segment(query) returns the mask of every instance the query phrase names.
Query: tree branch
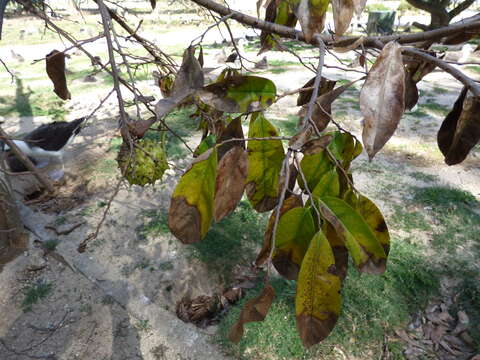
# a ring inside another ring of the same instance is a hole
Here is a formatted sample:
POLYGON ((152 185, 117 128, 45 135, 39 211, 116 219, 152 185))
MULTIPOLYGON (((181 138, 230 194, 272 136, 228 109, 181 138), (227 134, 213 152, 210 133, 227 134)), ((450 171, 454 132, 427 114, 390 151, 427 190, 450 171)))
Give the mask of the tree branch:
POLYGON ((465 0, 459 4, 453 9, 448 13, 448 14, 451 20, 452 19, 471 6, 475 1, 476 0, 465 0))

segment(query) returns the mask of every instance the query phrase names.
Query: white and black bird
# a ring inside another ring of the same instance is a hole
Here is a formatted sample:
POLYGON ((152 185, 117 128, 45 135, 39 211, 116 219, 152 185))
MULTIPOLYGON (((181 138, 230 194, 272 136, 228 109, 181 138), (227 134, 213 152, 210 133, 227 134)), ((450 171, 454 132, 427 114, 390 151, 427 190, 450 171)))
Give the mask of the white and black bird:
MULTIPOLYGON (((68 122, 54 122, 42 125, 18 140, 12 140, 17 146, 33 163, 36 167, 41 168, 52 162, 60 163, 62 166, 62 171, 53 173, 52 177, 56 180, 60 179, 64 174, 63 152, 66 146, 72 142, 74 138, 81 130, 85 118, 84 117, 68 122)), ((0 141, 0 149, 7 153, 6 159, 9 167, 12 172, 23 172, 28 170, 25 166, 13 153, 8 145, 0 141)))

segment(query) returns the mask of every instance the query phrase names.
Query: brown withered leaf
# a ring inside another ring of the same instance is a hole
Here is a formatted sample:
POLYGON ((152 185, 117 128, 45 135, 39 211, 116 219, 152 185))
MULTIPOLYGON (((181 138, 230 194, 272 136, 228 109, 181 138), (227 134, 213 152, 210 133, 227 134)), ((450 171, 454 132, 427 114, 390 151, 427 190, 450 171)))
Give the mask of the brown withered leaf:
POLYGON ((65 72, 65 53, 54 50, 46 56, 46 69, 48 77, 50 78, 54 85, 54 91, 61 99, 66 100, 71 99, 71 95, 68 89, 67 84, 65 72))
POLYGON ((156 0, 150 0, 151 6, 153 10, 156 8, 156 0))
POLYGON ((228 151, 218 164, 217 173, 215 193, 215 203, 214 218, 216 222, 218 222, 233 211, 242 197, 246 183, 248 160, 246 151, 241 147, 236 146, 228 151))
MULTIPOLYGON (((337 81, 331 80, 322 76, 318 92, 318 96, 322 95, 333 90, 337 81)), ((313 93, 313 89, 308 90, 300 92, 297 101, 297 106, 302 106, 308 103, 313 93)), ((314 87, 315 77, 307 82, 302 88, 303 89, 314 87)))
POLYGON ((329 134, 316 139, 314 139, 306 143, 302 148, 302 153, 305 155, 313 155, 323 150, 329 145, 333 138, 333 136, 329 134))
POLYGON ((341 36, 348 30, 354 11, 354 5, 353 0, 332 0, 331 4, 332 4, 333 15, 334 19, 335 33, 336 36, 341 36))
MULTIPOLYGON (((271 38, 271 33, 264 30, 261 31, 260 38, 260 42, 261 48, 258 54, 260 54, 269 50, 275 45, 271 38)), ((269 22, 274 23, 276 18, 277 12, 277 0, 274 0, 269 2, 268 6, 266 7, 265 16, 265 21, 269 22)))
POLYGON ((447 115, 442 124, 438 132, 437 136, 437 140, 438 146, 443 155, 446 156, 452 144, 459 118, 462 112, 463 107, 463 103, 465 99, 468 90, 467 87, 464 87, 461 92, 459 96, 455 102, 452 110, 447 115))
POLYGON ((183 102, 186 98, 194 93, 198 89, 202 88, 204 84, 204 76, 201 65, 195 56, 195 48, 191 46, 184 51, 182 64, 177 74, 169 97, 159 100, 155 106, 155 111, 157 118, 162 118, 177 106, 183 102))
POLYGON ((244 333, 244 326, 246 323, 253 322, 263 321, 265 318, 270 308, 274 298, 275 294, 274 288, 269 284, 263 289, 261 294, 257 297, 252 299, 247 302, 241 311, 238 321, 233 325, 228 336, 231 341, 237 344, 241 339, 244 333))
POLYGON ((470 151, 480 140, 480 99, 474 96, 469 93, 465 93, 460 115, 457 118, 458 109, 459 105, 457 104, 465 91, 465 88, 456 103, 452 112, 448 114, 438 133, 438 141, 440 149, 445 157, 445 163, 448 165, 454 165, 460 163, 466 158, 470 151), (454 131, 452 137, 452 129, 454 131))
MULTIPOLYGON (((312 115, 312 119, 315 124, 318 131, 323 131, 328 125, 331 119, 332 104, 345 90, 351 86, 356 82, 362 79, 362 78, 350 82, 325 93, 317 98, 313 111, 312 115)), ((300 120, 299 127, 303 127, 303 122, 304 118, 308 111, 308 104, 302 106, 301 110, 299 112, 300 120)))
POLYGON ((364 146, 371 161, 375 155, 386 143, 391 138, 397 127, 405 108, 405 72, 403 66, 401 51, 401 46, 396 42, 392 41, 385 45, 369 73, 360 93, 360 108, 364 118, 363 134, 362 134, 364 146))
MULTIPOLYGON (((227 140, 234 139, 244 139, 244 135, 241 120, 241 115, 231 121, 226 128, 222 131, 221 135, 218 139, 217 144, 219 144, 227 140)), ((240 147, 245 148, 245 145, 243 141, 230 141, 218 147, 218 159, 220 159, 231 149, 236 146, 240 147)))
POLYGON ((346 248, 344 240, 338 235, 334 227, 326 221, 322 227, 325 235, 329 242, 333 252, 335 260, 335 267, 334 272, 342 281, 342 285, 348 271, 348 249, 346 248))
POLYGON ((204 65, 204 57, 203 48, 200 44, 200 51, 198 57, 198 61, 201 67, 202 69, 204 65))
POLYGON ((412 74, 407 70, 405 70, 405 110, 411 110, 417 103, 419 98, 419 94, 417 86, 415 81, 413 81, 412 74))
MULTIPOLYGON (((262 248, 257 257, 255 261, 255 266, 260 266, 264 264, 268 259, 270 255, 273 231, 273 228, 276 215, 274 210, 269 219, 264 235, 264 239, 262 248)), ((280 217, 286 212, 296 207, 303 207, 303 202, 301 196, 295 195, 285 200, 280 211, 280 217)))

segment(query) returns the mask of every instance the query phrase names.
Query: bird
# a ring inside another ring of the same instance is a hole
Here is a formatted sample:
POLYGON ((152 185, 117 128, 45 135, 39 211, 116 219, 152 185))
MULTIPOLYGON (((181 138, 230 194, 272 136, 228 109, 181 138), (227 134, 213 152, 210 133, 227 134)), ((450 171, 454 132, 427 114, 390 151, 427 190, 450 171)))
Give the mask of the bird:
MULTIPOLYGON (((82 128, 82 124, 87 118, 83 117, 69 122, 60 122, 56 121, 42 125, 24 136, 20 139, 12 140, 17 146, 32 162, 38 168, 44 167, 52 161, 62 164, 62 170, 59 172, 54 172, 51 177, 58 181, 64 174, 64 170, 63 153, 66 146, 73 142, 74 137, 79 134, 82 128)), ((12 172, 23 172, 28 170, 25 166, 15 155, 7 144, 0 140, 0 149, 6 153, 7 164, 12 172)))
POLYGON ((257 69, 267 69, 268 67, 268 61, 266 56, 264 56, 259 62, 255 63, 255 66, 253 66, 257 69))

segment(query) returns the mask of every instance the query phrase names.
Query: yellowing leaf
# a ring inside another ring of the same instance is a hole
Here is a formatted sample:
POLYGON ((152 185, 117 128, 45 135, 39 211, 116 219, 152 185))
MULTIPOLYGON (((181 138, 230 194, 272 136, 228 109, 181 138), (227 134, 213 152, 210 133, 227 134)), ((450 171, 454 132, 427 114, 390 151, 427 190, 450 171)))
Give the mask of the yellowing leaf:
POLYGON ((197 92, 200 100, 220 111, 231 113, 241 113, 259 111, 264 109, 272 104, 276 96, 276 85, 270 80, 262 77, 254 76, 231 76, 207 86, 197 92))
POLYGON ((220 161, 218 165, 215 193, 215 221, 217 222, 229 214, 234 210, 241 199, 245 188, 245 182, 247 175, 248 158, 245 150, 241 147, 236 146, 228 151, 220 161))
MULTIPOLYGON (((300 164, 301 169, 304 175, 307 182, 308 188, 312 191, 316 187, 323 175, 334 169, 334 164, 330 159, 327 152, 321 146, 317 146, 315 150, 305 154, 300 164)), ((299 181, 299 185, 303 190, 305 187, 303 181, 299 181)))
MULTIPOLYGON (((268 259, 270 255, 273 229, 275 221, 276 215, 276 211, 273 211, 269 219, 266 230, 264 234, 263 246, 257 257, 255 261, 255 266, 260 266, 264 264, 268 259)), ((303 202, 301 196, 293 195, 285 200, 280 210, 280 216, 281 216, 288 211, 296 207, 303 207, 303 202)))
POLYGON ((314 189, 312 193, 316 198, 320 198, 326 196, 332 196, 336 197, 340 195, 340 182, 338 174, 336 169, 332 169, 323 175, 314 189))
POLYGON ((295 13, 300 22, 303 33, 307 42, 310 42, 315 34, 321 34, 323 30, 325 22, 325 17, 329 4, 329 0, 295 0, 291 2, 296 3, 295 13))
POLYGON ((308 248, 310 241, 315 234, 315 224, 310 209, 301 207, 296 207, 284 213, 281 217, 278 224, 275 239, 275 249, 273 257, 273 263, 278 272, 287 279, 294 280, 296 279, 304 256, 308 248))
POLYGON ((269 284, 264 288, 262 292, 259 296, 248 301, 243 308, 240 314, 239 319, 232 327, 228 336, 231 341, 237 344, 241 339, 244 333, 244 324, 251 322, 256 322, 264 320, 270 308, 274 298, 275 294, 273 287, 269 284))
POLYGON ((335 229, 338 235, 343 238, 356 267, 362 272, 374 274, 381 274, 385 272, 387 255, 380 241, 362 216, 353 208, 341 199, 333 197, 323 197, 319 202, 322 214, 325 218, 335 229))
POLYGON ((335 274, 335 259, 330 245, 323 233, 320 230, 313 238, 303 261, 298 278, 295 303, 296 313, 297 327, 304 346, 308 348, 318 343, 326 338, 330 333, 336 324, 341 308, 341 294, 340 296, 341 282, 339 276, 335 274))
POLYGON ((353 0, 332 0, 332 7, 334 20, 335 32, 335 36, 341 36, 347 31, 354 13, 354 5, 353 0))
MULTIPOLYGON (((248 156, 248 171, 246 191, 248 198, 254 209, 260 212, 268 211, 274 208, 278 202, 279 186, 279 178, 284 157, 284 153, 283 146, 280 140, 261 140, 257 141, 249 141, 247 146, 248 156)), ((251 118, 248 137, 252 138, 256 137, 261 138, 278 136, 278 133, 274 126, 266 119, 262 113, 254 113, 251 118)))
MULTIPOLYGON (((217 142, 219 144, 227 140, 234 139, 244 139, 244 135, 241 120, 241 115, 231 121, 228 125, 222 132, 217 142)), ((245 145, 243 141, 229 141, 218 147, 218 158, 221 159, 224 155, 227 152, 235 146, 245 148, 245 145)))
MULTIPOLYGON (((271 22, 289 27, 295 27, 297 19, 289 4, 289 0, 271 0, 266 8, 265 19, 266 21, 271 22)), ((273 48, 277 48, 277 43, 280 39, 274 35, 269 32, 262 30, 260 38, 261 49, 258 54, 260 54, 273 48)))
POLYGON ((363 195, 359 195, 356 208, 358 212, 363 218, 373 232, 380 243, 383 247, 386 255, 388 255, 390 247, 390 237, 387 225, 384 218, 382 214, 376 205, 369 199, 363 195))
POLYGON ((395 131, 397 127, 405 108, 405 72, 403 66, 401 51, 401 46, 397 43, 393 41, 386 44, 382 50, 375 63, 371 69, 360 93, 360 105, 361 111, 364 117, 363 140, 364 146, 371 160, 391 137, 395 131))
POLYGON ((192 243, 197 242, 204 238, 208 231, 213 217, 214 201, 215 183, 217 168, 217 154, 216 149, 210 149, 197 158, 183 175, 180 179, 173 193, 169 211, 169 227, 173 235, 184 243, 192 243))

